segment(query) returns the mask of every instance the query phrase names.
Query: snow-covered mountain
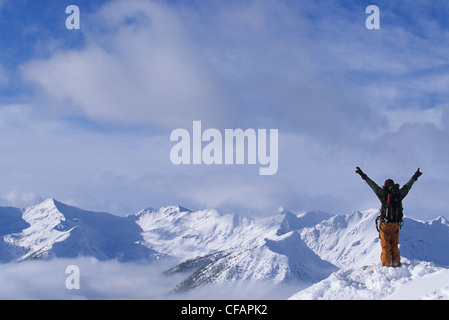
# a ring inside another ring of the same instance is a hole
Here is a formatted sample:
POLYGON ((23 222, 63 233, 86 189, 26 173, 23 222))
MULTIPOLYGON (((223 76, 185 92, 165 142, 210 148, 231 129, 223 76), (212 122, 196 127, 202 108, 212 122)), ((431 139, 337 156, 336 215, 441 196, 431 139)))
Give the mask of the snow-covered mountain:
POLYGON ((115 216, 111 214, 86 211, 64 204, 53 199, 48 199, 39 204, 25 209, 7 208, 0 208, 0 218, 2 222, 0 229, 0 258, 2 262, 19 261, 33 259, 45 259, 59 257, 70 258, 80 256, 92 256, 100 260, 115 259, 122 261, 145 259, 154 259, 158 257, 158 253, 141 244, 141 231, 134 218, 127 218, 115 216))
MULTIPOLYGON (((326 293, 339 281, 347 286, 356 285, 361 289, 364 284, 349 279, 366 276, 367 272, 360 266, 378 264, 380 252, 378 236, 374 223, 378 210, 370 210, 334 216, 314 210, 297 215, 282 208, 271 217, 254 219, 235 214, 223 214, 211 209, 198 211, 191 211, 180 206, 171 206, 158 209, 146 209, 126 217, 119 217, 108 213, 92 212, 66 205, 53 199, 47 199, 41 203, 24 209, 0 206, 0 263, 35 259, 74 258, 81 256, 94 257, 100 260, 136 261, 149 263, 162 257, 172 257, 180 262, 165 273, 182 275, 183 280, 174 288, 173 292, 181 292, 212 283, 230 283, 241 280, 266 280, 274 284, 285 283, 302 283, 301 287, 310 287, 291 298, 326 298, 326 293)), ((402 269, 392 270, 388 268, 371 269, 371 279, 386 273, 396 272, 396 284, 404 283, 405 279, 422 279, 422 273, 416 270, 426 270, 432 273, 446 270, 442 265, 449 265, 449 224, 443 216, 431 221, 424 222, 406 218, 401 234, 401 255, 407 263, 402 269)), ((375 290, 361 293, 368 297, 381 297, 375 290)), ((393 284, 391 292, 398 292, 393 284)))
POLYGON ((182 264, 171 269, 167 274, 189 270, 192 274, 176 288, 177 290, 193 288, 207 283, 252 279, 266 279, 276 283, 292 280, 313 283, 325 278, 338 268, 320 258, 304 243, 297 230, 329 216, 324 214, 305 214, 299 217, 288 211, 284 210, 272 217, 257 220, 234 214, 221 214, 214 210, 191 211, 179 206, 171 206, 158 209, 146 209, 134 215, 119 217, 108 213, 92 212, 66 205, 53 199, 47 199, 41 203, 24 209, 0 207, 0 218, 3 222, 0 231, 0 262, 20 261, 34 259, 73 258, 79 256, 91 256, 100 260, 115 259, 121 261, 154 260, 164 256, 177 258, 182 264))
MULTIPOLYGON (((311 227, 302 229, 301 236, 308 246, 324 260, 328 261, 340 268, 351 266, 363 266, 380 260, 381 247, 380 247, 378 233, 375 227, 375 219, 379 213, 377 209, 334 216, 311 227)), ((403 227, 400 232, 400 248, 401 256, 413 260, 431 261, 438 264, 449 266, 449 222, 443 217, 439 217, 433 220, 425 222, 419 221, 405 217, 403 227)))
POLYGON ((433 220, 425 222, 412 219, 404 218, 404 225, 400 232, 400 248, 402 264, 401 268, 385 268, 380 266, 380 247, 378 235, 374 223, 378 210, 368 210, 363 212, 356 212, 341 216, 334 216, 311 227, 302 229, 300 233, 306 244, 323 259, 332 263, 341 269, 325 279, 293 295, 290 299, 386 299, 390 300, 399 299, 449 299, 449 222, 443 217, 439 217, 433 220))
MULTIPOLYGON (((292 280, 313 283, 326 277, 337 269, 333 265, 317 256, 304 242, 297 231, 309 224, 311 219, 310 215, 303 215, 299 217, 288 211, 284 210, 272 217, 257 220, 233 214, 221 214, 214 210, 207 210, 195 212, 179 207, 167 207, 157 211, 152 209, 145 210, 137 214, 137 224, 142 228, 144 241, 151 249, 184 260, 181 264, 168 271, 170 273, 190 271, 194 273, 180 284, 175 291, 181 291, 209 283, 253 279, 265 279, 278 283, 292 280)), ((316 215, 315 219, 325 218, 327 215, 316 215)))

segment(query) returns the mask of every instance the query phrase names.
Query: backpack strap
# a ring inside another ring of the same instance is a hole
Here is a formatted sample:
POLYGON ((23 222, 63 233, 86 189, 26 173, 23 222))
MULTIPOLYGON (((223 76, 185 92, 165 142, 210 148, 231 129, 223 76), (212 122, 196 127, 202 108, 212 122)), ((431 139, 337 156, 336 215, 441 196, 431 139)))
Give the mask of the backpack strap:
POLYGON ((387 198, 385 215, 387 222, 392 213, 391 212, 392 208, 391 203, 391 193, 388 193, 387 198))

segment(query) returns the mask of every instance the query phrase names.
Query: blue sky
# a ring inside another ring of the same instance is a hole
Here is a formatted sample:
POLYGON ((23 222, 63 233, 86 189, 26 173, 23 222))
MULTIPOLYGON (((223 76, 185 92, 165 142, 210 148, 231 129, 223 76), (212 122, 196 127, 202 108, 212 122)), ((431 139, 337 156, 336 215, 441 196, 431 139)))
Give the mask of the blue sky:
POLYGON ((0 159, 0 205, 26 206, 50 197, 88 209, 109 211, 121 215, 133 213, 146 207, 179 204, 192 209, 214 208, 251 215, 269 215, 282 205, 294 211, 317 210, 339 213, 378 207, 378 201, 369 188, 354 172, 357 165, 380 184, 389 177, 404 185, 419 166, 424 173, 404 202, 406 215, 426 219, 447 214, 449 182, 448 115, 449 53, 449 4, 445 1, 278 1, 271 0, 225 1, 51 1, 1 0, 0 5, 0 127, 2 155, 0 159), (258 165, 174 166, 170 161, 170 132, 177 128, 192 129, 192 120, 201 120, 205 128, 262 128, 279 130, 279 170, 275 176, 258 176, 258 165), (81 30, 65 29, 65 8, 72 3, 80 7, 81 30), (366 7, 372 4, 379 6, 381 27, 378 31, 365 29, 366 7))

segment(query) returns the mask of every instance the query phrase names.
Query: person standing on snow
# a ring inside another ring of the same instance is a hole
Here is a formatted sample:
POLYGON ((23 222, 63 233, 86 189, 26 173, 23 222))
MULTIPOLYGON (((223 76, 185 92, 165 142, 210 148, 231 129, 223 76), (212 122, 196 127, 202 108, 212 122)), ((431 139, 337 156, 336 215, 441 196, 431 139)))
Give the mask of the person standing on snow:
POLYGON ((380 241, 382 250, 381 257, 382 266, 393 267, 398 267, 401 265, 400 258, 400 254, 398 246, 399 242, 399 233, 400 225, 402 222, 402 201, 406 196, 414 183, 422 174, 419 168, 408 182, 399 189, 399 184, 395 184, 392 179, 387 179, 384 183, 383 189, 380 187, 372 180, 358 167, 356 167, 356 173, 360 175, 367 183, 378 197, 382 204, 379 217, 376 220, 378 227, 380 241))

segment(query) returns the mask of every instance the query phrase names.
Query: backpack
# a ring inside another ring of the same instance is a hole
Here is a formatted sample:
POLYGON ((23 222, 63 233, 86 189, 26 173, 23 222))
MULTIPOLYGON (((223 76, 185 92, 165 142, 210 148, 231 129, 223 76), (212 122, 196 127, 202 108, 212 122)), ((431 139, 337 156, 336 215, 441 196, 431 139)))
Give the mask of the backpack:
POLYGON ((403 211, 401 195, 399 188, 399 184, 395 184, 388 187, 383 187, 384 193, 384 198, 382 204, 380 215, 377 220, 383 221, 385 223, 399 223, 400 228, 403 223, 403 211))

